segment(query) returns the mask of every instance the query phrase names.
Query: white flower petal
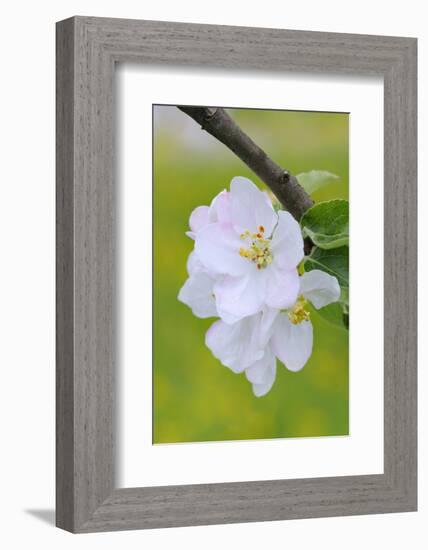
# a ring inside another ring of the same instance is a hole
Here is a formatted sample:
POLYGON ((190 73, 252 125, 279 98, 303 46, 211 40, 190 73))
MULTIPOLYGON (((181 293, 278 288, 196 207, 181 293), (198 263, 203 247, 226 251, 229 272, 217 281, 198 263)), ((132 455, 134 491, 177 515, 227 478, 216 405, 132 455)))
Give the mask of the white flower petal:
POLYGON ((253 392, 256 397, 261 397, 267 394, 271 389, 275 380, 276 372, 276 367, 274 373, 274 374, 271 380, 263 384, 252 384, 252 386, 253 392))
POLYGON ((303 368, 311 355, 313 343, 313 331, 311 321, 304 321, 295 325, 291 323, 286 313, 282 313, 276 318, 273 334, 271 341, 274 353, 287 368, 292 371, 297 371, 303 368))
POLYGON ((264 307, 260 315, 260 320, 258 330, 259 340, 261 347, 266 347, 272 335, 275 320, 279 313, 279 310, 274 308, 264 307))
POLYGON ((263 384, 267 382, 270 378, 272 369, 276 361, 275 355, 268 345, 262 358, 246 368, 245 373, 247 380, 255 384, 263 384))
POLYGON ((195 250, 199 258, 206 268, 214 273, 236 276, 244 274, 248 272, 252 266, 250 262, 239 254, 239 250, 242 245, 241 239, 232 228, 218 223, 214 223, 206 226, 198 232, 195 244, 195 250))
POLYGON ((231 217, 230 198, 229 194, 225 189, 215 197, 211 203, 210 208, 209 218, 211 222, 218 222, 224 224, 231 224, 231 217))
POLYGON ((210 208, 207 206, 199 206, 193 210, 190 216, 189 223, 190 228, 192 233, 197 233, 201 229, 206 226, 209 222, 209 218, 210 208))
POLYGON ((266 275, 263 270, 257 271, 255 269, 245 276, 237 277, 224 276, 215 281, 214 290, 218 314, 228 324, 234 323, 245 317, 250 316, 262 310, 265 301, 266 287, 266 275))
POLYGON ((179 292, 178 299, 185 304, 190 307, 194 315, 200 318, 217 317, 217 313, 213 291, 214 280, 206 273, 202 272, 197 272, 188 278, 179 292))
POLYGON ((300 278, 300 293, 318 309, 323 307, 331 303, 338 301, 340 296, 340 287, 336 277, 330 275, 320 270, 311 270, 313 271, 305 272, 300 278))
POLYGON ((299 291, 299 277, 296 269, 290 270, 283 270, 273 263, 266 270, 267 274, 266 295, 266 304, 271 307, 281 309, 288 308, 295 304, 299 291))
POLYGON ((206 270, 199 258, 194 250, 192 250, 189 255, 187 260, 187 264, 186 264, 188 275, 190 276, 200 272, 205 272, 206 270))
POLYGON ((248 179, 243 177, 236 177, 232 179, 230 187, 230 201, 232 222, 238 234, 248 231, 255 233, 259 232, 259 227, 263 225, 265 237, 270 236, 277 221, 277 216, 266 193, 262 192, 255 184, 248 179))
POLYGON ((230 368, 233 372, 238 373, 242 372, 248 367, 263 357, 264 353, 264 348, 259 345, 257 330, 259 323, 259 316, 252 316, 232 325, 228 325, 220 320, 216 321, 207 331, 205 341, 207 346, 216 358, 220 360, 223 365, 230 368))
POLYGON ((271 249, 273 256, 274 262, 282 269, 290 270, 297 267, 304 255, 303 240, 299 224, 288 212, 280 210, 278 213, 278 223, 274 231, 272 239, 271 249))
POLYGON ((256 397, 260 397, 267 394, 272 387, 276 377, 276 359, 272 351, 268 348, 265 353, 264 357, 245 370, 246 377, 252 384, 253 392, 256 397))

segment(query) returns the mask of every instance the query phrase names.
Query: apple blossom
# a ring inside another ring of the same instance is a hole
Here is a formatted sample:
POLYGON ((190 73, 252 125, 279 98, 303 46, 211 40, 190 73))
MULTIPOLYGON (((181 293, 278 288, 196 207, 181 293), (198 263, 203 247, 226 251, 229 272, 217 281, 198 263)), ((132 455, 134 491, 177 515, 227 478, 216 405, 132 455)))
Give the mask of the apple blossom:
POLYGON ((216 358, 236 373, 245 372, 247 378, 253 385, 253 391, 256 396, 265 395, 271 388, 275 379, 277 357, 290 371, 297 371, 303 368, 311 355, 313 344, 313 330, 307 305, 308 300, 317 309, 337 301, 340 295, 340 288, 336 278, 320 270, 305 272, 299 279, 299 294, 294 304, 289 308, 281 310, 266 307, 263 312, 244 318, 231 326, 220 320, 216 321, 206 333, 206 344, 216 358))
POLYGON ((296 371, 302 369, 312 354, 313 338, 313 330, 309 312, 306 307, 308 300, 317 310, 339 300, 340 294, 340 288, 337 278, 319 270, 305 272, 300 278, 300 289, 298 298, 292 307, 280 313, 276 319, 272 332, 271 342, 274 353, 289 370, 296 371))
POLYGON ((282 211, 276 213, 267 194, 261 191, 248 179, 241 177, 234 177, 231 183, 229 192, 207 210, 195 213, 194 217, 197 222, 191 221, 194 226, 192 236, 195 240, 195 252, 207 271, 216 276, 213 290, 218 314, 226 323, 230 324, 261 311, 263 307, 282 308, 290 307, 296 301, 299 285, 297 267, 303 257, 303 241, 299 225, 288 212, 282 211), (210 210, 215 207, 215 215, 210 216, 210 210))
POLYGON ((312 270, 299 276, 297 267, 303 257, 303 241, 299 225, 288 212, 282 211, 276 213, 267 194, 261 191, 248 179, 236 176, 231 183, 229 192, 224 190, 215 197, 209 206, 199 206, 192 213, 189 221, 190 231, 186 234, 195 241, 194 250, 190 253, 187 263, 188 278, 178 293, 178 299, 190 307, 195 316, 202 318, 220 317, 207 331, 205 341, 207 346, 218 360, 235 373, 243 373, 251 384, 255 395, 259 397, 269 392, 275 380, 277 357, 290 371, 297 371, 304 367, 313 352, 313 330, 307 305, 310 301, 317 310, 340 299, 340 288, 336 278, 320 270, 312 270))

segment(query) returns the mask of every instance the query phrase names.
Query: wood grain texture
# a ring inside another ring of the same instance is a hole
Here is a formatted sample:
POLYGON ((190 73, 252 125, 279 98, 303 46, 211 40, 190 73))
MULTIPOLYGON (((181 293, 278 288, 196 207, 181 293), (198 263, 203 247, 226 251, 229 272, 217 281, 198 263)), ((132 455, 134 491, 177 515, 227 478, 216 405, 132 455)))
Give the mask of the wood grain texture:
POLYGON ((56 495, 57 525, 66 529, 72 529, 74 524, 74 484, 73 480, 74 464, 74 444, 73 429, 74 407, 74 355, 73 344, 74 324, 73 305, 74 285, 73 274, 74 256, 73 229, 74 219, 73 214, 74 192, 73 179, 74 139, 74 112, 73 99, 74 79, 74 57, 73 53, 74 35, 74 24, 68 24, 61 27, 61 31, 57 33, 56 50, 57 61, 56 86, 57 101, 56 120, 56 296, 56 472, 56 495))
POLYGON ((417 494, 416 375, 416 39, 405 38, 142 21, 76 17, 57 24, 57 525, 72 532, 84 532, 360 514, 411 511, 416 509, 417 494), (383 76, 385 93, 385 303, 384 326, 385 350, 384 430, 385 474, 360 476, 167 487, 119 489, 114 488, 115 426, 114 418, 115 314, 115 208, 113 104, 115 62, 193 66, 220 70, 324 72, 383 76))

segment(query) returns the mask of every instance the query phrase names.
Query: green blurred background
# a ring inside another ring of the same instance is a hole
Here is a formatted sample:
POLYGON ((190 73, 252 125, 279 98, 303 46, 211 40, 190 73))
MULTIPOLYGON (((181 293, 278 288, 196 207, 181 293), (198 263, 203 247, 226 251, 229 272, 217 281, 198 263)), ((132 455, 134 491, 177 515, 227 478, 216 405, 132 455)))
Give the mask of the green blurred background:
MULTIPOLYGON (((228 187, 233 176, 240 175, 248 177, 263 189, 265 185, 237 158, 224 146, 198 127, 196 123, 173 106, 154 106, 154 206, 153 399, 153 442, 157 443, 344 435, 348 434, 348 334, 345 329, 331 325, 312 311, 311 318, 314 328, 314 348, 312 356, 302 371, 291 373, 278 361, 277 378, 271 391, 264 397, 256 398, 244 374, 236 375, 214 358, 204 342, 205 332, 214 320, 196 318, 188 307, 176 300, 179 290, 187 277, 186 261, 194 242, 185 236, 191 211, 198 205, 209 204, 217 193, 228 187)), ((229 109, 229 113, 254 140, 278 163, 295 174, 315 169, 329 171, 338 175, 341 179, 313 195, 315 202, 337 198, 348 198, 348 114, 242 109, 229 109)))

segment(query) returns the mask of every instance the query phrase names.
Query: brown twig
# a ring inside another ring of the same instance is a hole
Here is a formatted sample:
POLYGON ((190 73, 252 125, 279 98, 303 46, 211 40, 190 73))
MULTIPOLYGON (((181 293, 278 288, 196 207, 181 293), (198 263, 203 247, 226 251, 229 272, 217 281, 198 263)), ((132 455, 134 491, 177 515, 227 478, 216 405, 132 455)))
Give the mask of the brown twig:
POLYGON ((223 108, 183 106, 177 106, 180 110, 196 121, 202 128, 221 142, 240 158, 273 192, 284 207, 299 221, 304 212, 313 205, 312 199, 300 185, 295 177, 275 163, 237 124, 223 108))

